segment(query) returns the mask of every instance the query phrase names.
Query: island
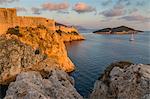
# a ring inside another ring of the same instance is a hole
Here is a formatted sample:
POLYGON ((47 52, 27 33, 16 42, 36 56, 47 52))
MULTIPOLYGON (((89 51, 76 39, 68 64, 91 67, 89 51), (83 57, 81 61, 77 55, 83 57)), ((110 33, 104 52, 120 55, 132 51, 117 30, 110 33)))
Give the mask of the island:
POLYGON ((118 26, 120 27, 110 28, 106 28, 99 30, 93 32, 93 33, 102 34, 131 34, 140 32, 144 32, 143 31, 134 29, 126 26, 118 26))

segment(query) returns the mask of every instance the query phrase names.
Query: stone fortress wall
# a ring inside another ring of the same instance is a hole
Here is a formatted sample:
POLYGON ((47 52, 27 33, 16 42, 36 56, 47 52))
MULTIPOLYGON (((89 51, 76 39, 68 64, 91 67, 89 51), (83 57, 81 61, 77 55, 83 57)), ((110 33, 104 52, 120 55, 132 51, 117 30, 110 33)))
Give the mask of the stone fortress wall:
POLYGON ((15 8, 0 8, 0 34, 2 34, 6 33, 6 32, 8 29, 9 28, 17 26, 24 27, 30 26, 31 27, 35 27, 40 24, 45 26, 50 29, 50 30, 54 32, 59 29, 65 31, 65 32, 78 31, 75 28, 71 27, 65 27, 61 26, 57 27, 55 25, 55 21, 51 19, 47 19, 42 17, 35 17, 21 16, 17 16, 17 12, 15 8))
POLYGON ((16 10, 14 9, 8 8, 10 9, 4 8, 0 8, 0 34, 7 32, 6 31, 9 27, 13 27, 15 24, 16 14, 16 10))

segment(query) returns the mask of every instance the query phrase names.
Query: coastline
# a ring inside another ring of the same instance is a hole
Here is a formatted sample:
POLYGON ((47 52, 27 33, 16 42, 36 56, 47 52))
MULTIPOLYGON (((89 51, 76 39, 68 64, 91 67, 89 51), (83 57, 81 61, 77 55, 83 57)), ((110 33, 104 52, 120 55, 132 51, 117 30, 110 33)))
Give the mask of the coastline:
MULTIPOLYGON (((68 75, 75 70, 75 66, 69 57, 66 49, 65 42, 70 42, 74 41, 85 40, 85 37, 78 33, 77 29, 73 27, 63 26, 56 26, 54 20, 48 20, 44 18, 38 17, 37 18, 33 17, 17 17, 14 12, 14 18, 10 19, 6 25, 10 24, 14 24, 14 26, 9 26, 2 29, 2 35, 0 35, 0 88, 2 88, 7 92, 5 96, 1 97, 1 94, 5 94, 5 93, 0 93, 0 97, 6 99, 20 99, 24 98, 31 99, 51 99, 49 98, 56 99, 83 99, 83 96, 80 95, 74 87, 75 83, 74 79, 68 75), (40 24, 31 21, 39 19, 40 24), (25 25, 20 23, 20 19, 24 21, 22 22, 27 24, 25 25), (17 21, 15 20, 19 20, 19 24, 17 21), (29 20, 26 23, 25 20, 29 20), (13 20, 12 23, 10 20, 13 20), (5 88, 8 90, 6 91, 5 88), (48 26, 51 25, 51 27, 48 26)), ((93 91, 89 98, 94 99, 104 98, 108 99, 117 98, 115 99, 126 98, 130 99, 135 98, 143 98, 145 99, 150 97, 149 91, 150 87, 149 88, 150 74, 150 65, 139 64, 135 64, 130 62, 121 61, 121 62, 112 63, 106 68, 104 72, 95 83, 93 91)), ((0 10, 4 10, 15 11, 15 9, 0 9, 0 10)), ((112 34, 115 35, 130 35, 128 34, 112 34)), ((5 24, 4 23, 0 23, 0 26, 5 24)), ((102 34, 105 35, 113 35, 111 34, 102 34)))
MULTIPOLYGON (((24 72, 25 72, 30 75, 30 71, 35 71, 43 75, 44 72, 44 77, 50 73, 52 71, 56 69, 56 72, 64 72, 65 75, 69 75, 65 72, 70 72, 76 69, 75 68, 75 67, 71 60, 69 59, 64 42, 64 38, 60 36, 56 33, 50 33, 46 31, 43 29, 38 28, 34 28, 28 27, 30 28, 19 27, 19 33, 21 34, 21 38, 20 36, 8 33, 0 36, 0 50, 3 50, 3 52, 0 52, 1 57, 3 54, 8 56, 8 59, 5 59, 5 57, 1 58, 1 64, 4 64, 0 72, 1 72, 0 77, 0 82, 1 86, 5 85, 9 85, 8 89, 9 91, 10 86, 9 84, 14 82, 15 81, 17 76, 24 72), (7 63, 11 64, 9 66, 11 67, 7 68, 7 63), (16 52, 11 52, 14 51, 16 52)), ((74 38, 74 35, 69 35, 65 36, 65 34, 62 34, 66 37, 71 38, 66 42, 77 40, 81 40, 86 39, 83 36, 76 34, 74 38), (72 37, 67 37, 70 36, 72 37)), ((69 89, 74 91, 72 92, 78 97, 80 97, 77 99, 82 99, 82 98, 76 91, 73 87, 74 84, 71 82, 69 86, 73 86, 66 90, 70 91, 69 90, 69 89)), ((7 96, 4 98, 6 99, 9 97, 7 93, 7 96)), ((55 83, 60 83, 56 81, 55 83)), ((16 88, 19 85, 17 84, 16 88)), ((63 79, 65 79, 64 76, 63 79)), ((59 79, 59 74, 58 77, 59 79)), ((23 89, 26 90, 28 89, 23 89)))

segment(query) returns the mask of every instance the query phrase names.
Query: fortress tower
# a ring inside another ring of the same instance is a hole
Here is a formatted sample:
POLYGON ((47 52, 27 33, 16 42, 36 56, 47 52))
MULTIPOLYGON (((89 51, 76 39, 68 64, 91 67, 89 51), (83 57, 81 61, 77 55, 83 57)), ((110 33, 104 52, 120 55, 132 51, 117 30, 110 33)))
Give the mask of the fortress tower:
POLYGON ((7 32, 5 31, 10 27, 16 26, 15 25, 15 20, 17 16, 16 11, 16 9, 10 8, 0 8, 0 34, 5 33, 3 32, 7 32))

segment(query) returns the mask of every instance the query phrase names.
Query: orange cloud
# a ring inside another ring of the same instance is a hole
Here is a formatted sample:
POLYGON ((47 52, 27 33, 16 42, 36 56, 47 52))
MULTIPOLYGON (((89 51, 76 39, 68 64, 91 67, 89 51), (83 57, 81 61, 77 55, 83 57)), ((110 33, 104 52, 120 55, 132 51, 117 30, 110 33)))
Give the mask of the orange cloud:
POLYGON ((59 10, 65 10, 69 8, 69 4, 67 2, 63 2, 61 3, 44 3, 42 6, 43 9, 46 10, 52 11, 59 10))
POLYGON ((90 6, 85 3, 80 2, 76 4, 75 5, 73 8, 73 10, 79 13, 91 12, 96 11, 96 9, 90 6))

